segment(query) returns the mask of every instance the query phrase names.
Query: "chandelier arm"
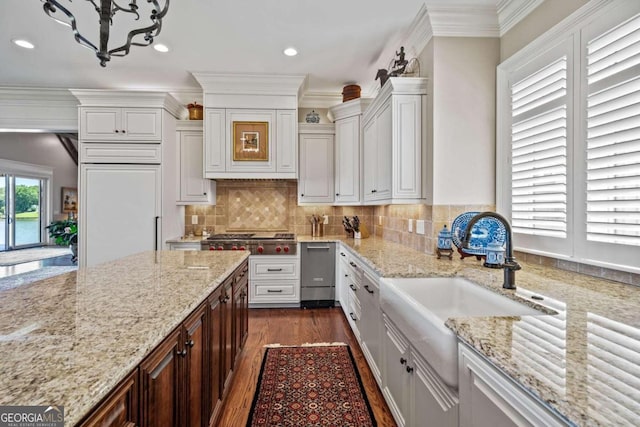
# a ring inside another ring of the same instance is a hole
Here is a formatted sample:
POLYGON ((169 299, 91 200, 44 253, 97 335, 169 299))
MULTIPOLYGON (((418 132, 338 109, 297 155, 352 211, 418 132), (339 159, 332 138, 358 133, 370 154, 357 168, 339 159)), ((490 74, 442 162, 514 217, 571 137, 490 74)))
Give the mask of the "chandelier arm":
POLYGON ((115 15, 116 12, 120 11, 128 13, 135 14, 136 16, 135 20, 139 20, 140 16, 138 12, 137 13, 138 7, 136 3, 136 0, 132 0, 129 4, 129 8, 128 9, 117 4, 115 0, 114 0, 111 15, 115 15))
POLYGON ((169 0, 166 0, 165 7, 159 13, 156 11, 161 9, 157 0, 146 0, 150 3, 153 3, 157 10, 152 11, 151 19, 154 23, 153 25, 143 28, 130 31, 128 34, 126 43, 119 47, 110 50, 109 54, 113 56, 126 56, 129 52, 131 46, 147 46, 152 45, 154 37, 159 36, 162 26, 162 19, 167 13, 169 5, 169 0), (145 43, 133 41, 134 38, 141 34, 145 34, 144 39, 145 43))
POLYGON ((76 19, 72 13, 58 2, 55 0, 44 0, 43 8, 46 14, 54 20, 65 25, 70 25, 76 41, 82 46, 97 52, 98 48, 80 33, 77 28, 76 19), (57 12, 56 8, 69 18, 69 22, 64 21, 53 15, 57 12))
POLYGON ((91 3, 92 4, 93 4, 95 10, 99 15, 100 13, 100 6, 97 5, 94 0, 85 0, 91 3))

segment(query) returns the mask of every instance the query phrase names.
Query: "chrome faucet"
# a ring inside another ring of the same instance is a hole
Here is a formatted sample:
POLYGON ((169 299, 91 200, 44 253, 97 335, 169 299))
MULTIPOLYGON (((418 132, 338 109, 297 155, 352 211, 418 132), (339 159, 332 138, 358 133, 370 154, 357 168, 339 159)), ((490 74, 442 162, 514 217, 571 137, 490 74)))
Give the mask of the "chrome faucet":
POLYGON ((512 240, 513 238, 511 226, 506 218, 495 212, 488 211, 480 213, 472 218, 468 223, 465 231, 465 235, 462 241, 462 248, 469 248, 469 244, 471 237, 471 231, 476 222, 483 218, 488 217, 494 218, 503 224, 507 233, 505 262, 503 265, 504 277, 503 288, 508 289, 516 289, 515 280, 515 271, 522 269, 513 255, 513 247, 512 240))

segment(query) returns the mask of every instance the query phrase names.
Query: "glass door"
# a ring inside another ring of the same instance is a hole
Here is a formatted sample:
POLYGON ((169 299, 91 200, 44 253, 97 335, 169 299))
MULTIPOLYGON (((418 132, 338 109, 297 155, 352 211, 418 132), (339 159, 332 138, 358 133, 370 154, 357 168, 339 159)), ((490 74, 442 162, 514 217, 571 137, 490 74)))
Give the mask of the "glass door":
POLYGON ((44 221, 46 217, 44 209, 45 205, 43 198, 44 191, 48 179, 8 174, 0 174, 0 251, 44 245, 44 221))

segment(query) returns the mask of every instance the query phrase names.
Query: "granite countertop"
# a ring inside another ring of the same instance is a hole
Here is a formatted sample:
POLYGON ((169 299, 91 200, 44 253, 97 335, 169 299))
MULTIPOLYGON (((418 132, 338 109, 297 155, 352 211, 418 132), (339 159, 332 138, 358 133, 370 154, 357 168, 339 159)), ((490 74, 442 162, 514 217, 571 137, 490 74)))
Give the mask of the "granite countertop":
POLYGON ((492 363, 545 403, 548 407, 571 423, 582 426, 621 425, 638 425, 640 419, 640 288, 611 281, 544 266, 520 262, 523 268, 516 273, 517 291, 502 289, 502 270, 485 269, 475 258, 460 259, 454 254, 454 260, 440 259, 376 237, 358 240, 337 236, 318 238, 299 236, 298 241, 341 241, 383 277, 462 276, 478 284, 530 305, 541 304, 548 314, 538 316, 466 318, 450 318, 446 324, 463 341, 483 355, 492 363), (543 296, 544 300, 532 302, 531 295, 543 296))
POLYGON ((179 251, 142 252, 111 262, 65 274, 0 292, 0 401, 0 405, 65 405, 65 425, 75 425, 128 374, 218 286, 249 254, 241 252, 179 251))

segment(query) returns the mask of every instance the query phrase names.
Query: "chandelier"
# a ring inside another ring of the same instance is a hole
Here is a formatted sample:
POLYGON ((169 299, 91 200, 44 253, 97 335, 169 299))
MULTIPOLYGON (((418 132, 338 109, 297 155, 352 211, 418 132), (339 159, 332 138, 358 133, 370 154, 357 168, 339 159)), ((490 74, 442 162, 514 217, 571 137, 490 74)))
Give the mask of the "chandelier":
POLYGON ((93 50, 98 58, 101 66, 105 67, 111 56, 126 56, 132 46, 148 46, 152 44, 155 38, 161 32, 162 21, 168 10, 170 0, 164 0, 164 7, 161 8, 158 0, 145 0, 153 7, 150 16, 151 25, 132 30, 128 33, 126 41, 123 45, 110 49, 108 47, 110 27, 113 23, 113 19, 118 11, 135 15, 136 22, 140 19, 138 9, 137 0, 130 0, 128 7, 123 7, 117 4, 115 0, 84 0, 91 3, 99 16, 99 47, 81 34, 78 30, 75 16, 57 0, 41 0, 46 14, 58 22, 71 27, 75 40, 81 45, 93 50))

